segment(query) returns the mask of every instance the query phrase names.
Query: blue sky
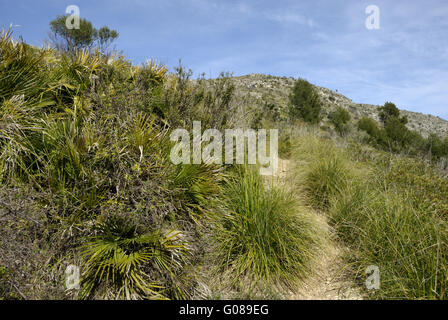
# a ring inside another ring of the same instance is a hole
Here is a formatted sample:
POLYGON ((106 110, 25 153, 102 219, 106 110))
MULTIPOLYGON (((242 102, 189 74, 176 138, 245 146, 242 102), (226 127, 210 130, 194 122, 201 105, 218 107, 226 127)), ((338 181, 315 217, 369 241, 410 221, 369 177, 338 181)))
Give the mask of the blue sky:
POLYGON ((23 37, 26 42, 41 46, 49 31, 48 22, 59 14, 64 14, 68 5, 79 5, 81 16, 92 21, 96 27, 107 25, 119 31, 120 35, 115 46, 136 64, 154 58, 170 67, 177 65, 179 59, 198 74, 203 72, 212 77, 225 70, 238 75, 261 73, 283 76, 302 77, 315 84, 337 90, 356 102, 378 104, 392 100, 399 108, 437 115, 448 120, 448 0, 413 1, 407 0, 302 0, 263 0, 259 1, 239 0, 119 0, 78 1, 50 0, 22 0, 10 1, 0 0, 0 27, 7 27, 12 23, 20 26, 14 27, 14 35, 23 37), (380 30, 368 30, 365 26, 366 15, 365 10, 368 5, 377 5, 380 10, 380 30))

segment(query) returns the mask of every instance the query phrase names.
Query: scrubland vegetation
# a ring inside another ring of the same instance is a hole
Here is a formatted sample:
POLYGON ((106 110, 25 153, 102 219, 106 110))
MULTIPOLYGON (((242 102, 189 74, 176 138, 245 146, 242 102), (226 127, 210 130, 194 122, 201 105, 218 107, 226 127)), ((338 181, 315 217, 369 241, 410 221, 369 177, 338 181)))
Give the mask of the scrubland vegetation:
POLYGON ((200 165, 173 165, 169 158, 172 143, 169 139, 170 130, 180 127, 190 128, 193 120, 202 121, 203 128, 229 128, 242 111, 232 101, 234 87, 227 74, 215 80, 191 80, 191 72, 180 65, 173 74, 168 74, 166 68, 152 61, 142 66, 133 66, 123 57, 91 50, 60 51, 34 48, 22 42, 14 42, 9 32, 3 32, 1 42, 1 174, 2 181, 1 244, 1 297, 9 299, 101 299, 182 299, 222 293, 198 291, 198 282, 205 277, 205 282, 227 272, 235 276, 225 285, 236 286, 235 279, 246 278, 249 289, 244 286, 235 290, 236 294, 248 295, 252 287, 269 285, 276 286, 291 284, 307 272, 311 246, 315 244, 307 221, 296 211, 294 196, 274 187, 264 186, 258 171, 230 166, 200 165), (65 290, 65 269, 70 264, 82 267, 81 290, 65 290))
POLYGON ((303 79, 297 81, 286 107, 269 104, 250 106, 234 93, 238 90, 229 74, 222 74, 218 79, 192 78, 192 72, 181 65, 171 72, 151 59, 145 65, 135 66, 113 51, 79 49, 61 50, 36 48, 13 40, 11 33, 3 31, 0 42, 0 299, 134 299, 287 298, 305 278, 313 274, 313 263, 325 249, 325 232, 315 221, 315 215, 326 215, 336 231, 336 240, 351 249, 344 260, 351 277, 361 289, 365 298, 382 299, 446 299, 448 279, 448 181, 441 165, 448 153, 446 137, 431 136, 426 138, 406 128, 406 121, 393 104, 386 103, 380 116, 382 123, 366 118, 354 124, 347 110, 339 107, 329 118, 334 132, 320 128, 322 105, 312 86, 303 79), (288 175, 295 183, 287 185, 274 178, 261 177, 256 167, 240 165, 173 165, 169 158, 171 148, 170 131, 179 127, 190 129, 193 121, 202 121, 202 129, 244 127, 280 129, 279 153, 292 162, 288 175), (368 265, 377 265, 381 273, 381 288, 374 291, 364 290, 365 270, 368 265), (81 266, 80 289, 65 290, 65 272, 68 265, 81 266))
POLYGON ((296 170, 300 170, 303 183, 303 189, 309 198, 309 203, 329 215, 331 223, 335 226, 339 239, 348 245, 351 253, 346 257, 346 261, 360 281, 364 281, 366 266, 377 265, 381 273, 381 289, 367 293, 367 297, 387 299, 446 299, 448 267, 446 203, 447 205, 446 179, 428 165, 419 160, 395 156, 358 144, 350 144, 338 149, 330 142, 310 136, 298 138, 298 148, 293 157, 302 161, 296 170))

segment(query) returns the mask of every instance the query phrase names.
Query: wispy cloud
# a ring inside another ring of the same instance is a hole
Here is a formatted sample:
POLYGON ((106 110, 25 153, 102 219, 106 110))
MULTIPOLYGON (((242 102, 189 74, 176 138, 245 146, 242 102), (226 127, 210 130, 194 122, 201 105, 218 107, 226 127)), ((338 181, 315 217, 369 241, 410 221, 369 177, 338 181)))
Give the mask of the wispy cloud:
POLYGON ((308 18, 300 14, 288 12, 283 12, 281 13, 267 14, 266 17, 271 20, 282 23, 293 23, 302 25, 306 25, 310 27, 311 27, 315 26, 315 22, 310 18, 308 18))
MULTIPOLYGON (((177 64, 179 58, 196 72, 216 76, 221 71, 233 71, 236 75, 254 72, 285 76, 302 76, 314 83, 335 89, 358 102, 381 104, 389 100, 406 109, 439 115, 448 119, 448 4, 445 0, 430 0, 423 2, 404 0, 375 0, 374 4, 380 7, 381 29, 370 31, 365 28, 365 8, 372 4, 372 0, 315 0, 311 1, 281 0, 275 1, 221 0, 130 0, 125 3, 118 0, 100 0, 96 1, 76 0, 75 4, 80 6, 82 14, 97 25, 110 25, 121 33, 116 45, 135 63, 140 63, 150 57, 156 57, 171 67, 177 64)), ((17 28, 17 35, 34 44, 39 44, 46 36, 49 21, 58 14, 63 14, 66 5, 74 4, 58 0, 43 0, 39 2, 24 0, 11 3, 0 3, 0 21, 13 22, 23 27, 17 28)))

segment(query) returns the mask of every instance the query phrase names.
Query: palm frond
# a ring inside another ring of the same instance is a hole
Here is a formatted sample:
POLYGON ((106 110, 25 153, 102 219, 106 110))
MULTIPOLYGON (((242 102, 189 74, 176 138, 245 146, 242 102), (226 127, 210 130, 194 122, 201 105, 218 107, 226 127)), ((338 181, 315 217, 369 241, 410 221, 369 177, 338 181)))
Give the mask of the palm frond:
POLYGON ((174 230, 166 232, 156 231, 144 231, 132 221, 118 215, 108 217, 105 222, 101 223, 97 226, 99 234, 89 242, 82 246, 82 255, 87 259, 83 275, 83 287, 80 294, 80 298, 88 298, 102 287, 102 294, 112 296, 118 299, 165 299, 162 285, 151 279, 151 272, 157 271, 172 276, 175 268, 177 268, 186 250, 185 245, 181 239, 181 234, 174 230))

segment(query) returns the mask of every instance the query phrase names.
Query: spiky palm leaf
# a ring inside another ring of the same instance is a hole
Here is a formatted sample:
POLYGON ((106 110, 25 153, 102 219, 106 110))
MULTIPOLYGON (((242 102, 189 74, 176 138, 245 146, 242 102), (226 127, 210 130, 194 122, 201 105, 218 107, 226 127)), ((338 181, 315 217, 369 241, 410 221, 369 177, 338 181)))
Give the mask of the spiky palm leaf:
POLYGON ((203 204, 211 196, 217 193, 220 189, 219 182, 222 178, 222 169, 221 169, 210 164, 201 164, 199 165, 192 164, 188 165, 183 165, 177 166, 171 185, 172 188, 178 188, 183 191, 189 200, 186 204, 203 204))
POLYGON ((45 57, 51 52, 47 50, 40 50, 32 47, 23 42, 13 42, 11 30, 8 31, 2 31, 0 37, 0 101, 4 101, 9 99, 14 96, 19 96, 23 95, 26 101, 31 101, 34 103, 38 103, 44 100, 44 95, 48 87, 48 76, 46 72, 45 57))
POLYGON ((108 217, 105 222, 98 224, 99 235, 82 247, 82 255, 87 259, 83 275, 82 286, 80 297, 86 299, 101 288, 102 294, 117 299, 167 299, 163 294, 163 286, 151 279, 151 272, 163 273, 169 277, 173 275, 173 269, 178 267, 186 251, 185 245, 180 239, 180 233, 174 230, 164 233, 160 231, 146 232, 140 229, 136 223, 124 217, 116 215, 108 217))

